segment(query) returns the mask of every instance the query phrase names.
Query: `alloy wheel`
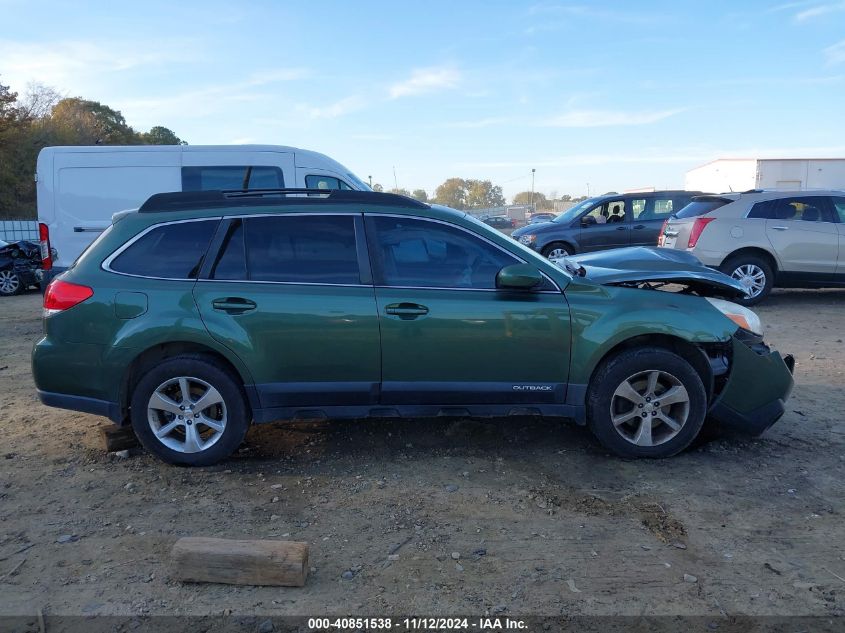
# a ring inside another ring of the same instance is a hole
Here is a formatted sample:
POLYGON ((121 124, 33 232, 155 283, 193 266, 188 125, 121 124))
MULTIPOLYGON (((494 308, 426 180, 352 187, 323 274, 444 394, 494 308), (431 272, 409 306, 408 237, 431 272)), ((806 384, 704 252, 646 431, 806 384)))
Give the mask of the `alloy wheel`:
POLYGON ((16 293, 20 286, 20 279, 13 271, 9 270, 0 271, 0 293, 8 295, 11 295, 16 293))
POLYGON ((225 430, 227 419, 227 407, 220 392, 210 384, 197 378, 184 376, 170 379, 158 386, 149 398, 147 410, 148 421, 155 436, 162 444, 175 451, 182 453, 196 453, 206 450, 218 441, 225 430))
POLYGON ((763 291, 766 285, 766 276, 764 271, 758 266, 754 264, 744 264, 739 266, 732 272, 731 277, 739 282, 745 287, 748 298, 755 298, 763 291))
POLYGON ((552 261, 558 260, 569 256, 571 254, 564 248, 559 247, 553 249, 548 253, 547 258, 552 261))
POLYGON ((689 417, 690 407, 690 398, 687 390, 678 378, 667 372, 659 370, 648 370, 630 376, 619 385, 612 396, 610 406, 611 420, 615 429, 620 436, 632 444, 645 447, 660 445, 674 438, 681 430, 689 417))

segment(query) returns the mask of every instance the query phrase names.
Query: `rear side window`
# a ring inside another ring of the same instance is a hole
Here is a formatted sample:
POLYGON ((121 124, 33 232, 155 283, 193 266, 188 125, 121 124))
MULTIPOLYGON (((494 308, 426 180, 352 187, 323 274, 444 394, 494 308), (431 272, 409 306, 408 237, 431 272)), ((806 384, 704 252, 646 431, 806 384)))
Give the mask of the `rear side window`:
POLYGON ((818 222, 822 221, 833 222, 827 204, 827 199, 822 196, 802 196, 791 198, 784 198, 758 203, 754 205, 749 213, 748 218, 764 218, 785 221, 803 221, 818 222))
POLYGON ((675 217, 680 219, 696 217, 700 216, 715 210, 733 201, 722 198, 704 198, 702 199, 696 199, 692 201, 675 214, 675 217))
POLYGON ((284 181, 283 174, 280 168, 275 166, 194 166, 182 168, 182 191, 270 189, 284 188, 284 181))
POLYGON ((351 215, 316 216, 273 216, 244 218, 247 272, 250 280, 280 282, 338 284, 360 284, 360 277, 355 236, 354 219, 351 215))
POLYGON ((143 235, 112 260, 108 267, 114 271, 138 276, 171 279, 195 279, 219 220, 208 220, 181 222, 158 226, 143 235))

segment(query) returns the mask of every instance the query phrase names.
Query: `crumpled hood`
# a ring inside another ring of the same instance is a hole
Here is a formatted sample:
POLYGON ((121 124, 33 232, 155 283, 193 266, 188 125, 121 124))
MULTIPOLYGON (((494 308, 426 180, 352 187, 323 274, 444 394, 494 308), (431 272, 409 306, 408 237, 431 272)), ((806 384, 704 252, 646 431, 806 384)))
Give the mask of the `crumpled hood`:
POLYGON ((701 294, 715 294, 728 297, 743 297, 747 291, 740 282, 718 271, 706 267, 692 254, 682 250, 652 247, 629 247, 602 251, 569 257, 568 261, 577 267, 582 266, 586 272, 585 277, 591 281, 605 285, 646 282, 661 282, 685 284, 696 290, 701 294))

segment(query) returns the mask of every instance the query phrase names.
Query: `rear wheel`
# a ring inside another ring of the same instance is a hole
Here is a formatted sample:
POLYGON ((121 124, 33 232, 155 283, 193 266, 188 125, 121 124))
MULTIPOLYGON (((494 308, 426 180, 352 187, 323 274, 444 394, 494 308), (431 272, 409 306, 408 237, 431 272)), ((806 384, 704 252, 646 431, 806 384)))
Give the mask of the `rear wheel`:
POLYGON ((23 285, 19 276, 12 270, 4 270, 0 272, 0 295, 5 296, 10 296, 18 294, 23 289, 23 285))
POLYGON ((594 376, 588 390, 588 426, 605 447, 621 457, 668 457, 685 449, 697 436, 705 419, 707 405, 706 394, 701 378, 691 365, 681 357, 665 349, 645 347, 622 352, 603 362, 594 376))
POLYGON ((208 357, 197 355, 186 355, 167 359, 144 374, 134 389, 131 404, 131 418, 133 429, 145 448, 167 463, 197 466, 214 464, 231 455, 242 442, 249 424, 249 413, 240 383, 225 367, 208 357))
POLYGON ((720 270, 742 284, 746 290, 746 295, 736 301, 743 305, 753 305, 763 300, 771 291, 773 284, 774 276, 772 268, 768 261, 762 257, 752 254, 747 255, 741 255, 730 258, 723 263, 720 270))
POLYGON ((553 261, 574 254, 574 249, 568 244, 561 242, 553 242, 545 247, 543 250, 543 255, 553 261))

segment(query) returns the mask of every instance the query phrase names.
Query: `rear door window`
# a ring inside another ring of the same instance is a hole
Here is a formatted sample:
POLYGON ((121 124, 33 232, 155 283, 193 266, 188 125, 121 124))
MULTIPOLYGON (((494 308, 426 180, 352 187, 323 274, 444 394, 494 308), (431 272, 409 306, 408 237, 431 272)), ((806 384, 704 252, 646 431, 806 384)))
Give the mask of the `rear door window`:
POLYGON ((786 221, 834 222, 833 212, 829 204, 828 198, 824 196, 796 196, 794 197, 777 199, 756 203, 748 214, 748 218, 761 218, 786 221))
MULTIPOLYGON (((311 284, 361 284, 353 215, 330 215, 253 217, 244 219, 244 241, 246 248, 246 269, 250 280, 259 281, 311 284)), ((232 248, 237 248, 237 242, 233 242, 232 248)))
POLYGON ((219 220, 215 219, 180 222, 158 226, 144 234, 108 263, 107 268, 113 271, 137 276, 168 279, 196 279, 199 269, 219 220))
POLYGON ((200 166, 182 167, 182 191, 233 190, 274 189, 284 188, 284 177, 281 169, 276 166, 200 166))

